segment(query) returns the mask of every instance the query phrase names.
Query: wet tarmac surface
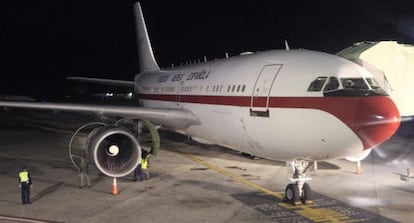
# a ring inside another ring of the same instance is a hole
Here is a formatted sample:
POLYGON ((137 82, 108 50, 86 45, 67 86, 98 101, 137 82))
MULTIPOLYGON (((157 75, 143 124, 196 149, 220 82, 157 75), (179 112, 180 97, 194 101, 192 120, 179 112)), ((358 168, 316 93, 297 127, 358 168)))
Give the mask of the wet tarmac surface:
POLYGON ((407 178, 407 168, 413 168, 414 152, 414 137, 411 133, 411 126, 403 126, 404 130, 382 145, 362 162, 363 175, 355 174, 356 164, 343 160, 337 160, 319 163, 318 170, 308 173, 314 179, 309 182, 315 194, 312 205, 293 206, 282 201, 284 190, 290 176, 285 167, 285 163, 263 159, 253 160, 221 147, 202 145, 188 140, 183 136, 161 131, 161 150, 157 156, 151 158, 151 179, 140 182, 132 182, 132 175, 118 179, 118 195, 111 195, 112 179, 101 175, 92 167, 90 173, 93 187, 80 189, 77 169, 71 163, 68 153, 68 144, 73 132, 84 123, 97 120, 94 116, 47 112, 31 112, 11 111, 0 113, 0 222, 14 222, 5 217, 25 218, 27 223, 31 219, 40 219, 46 222, 411 222, 414 217, 414 178, 407 178), (28 166, 34 182, 31 205, 21 205, 17 175, 23 164, 28 166))

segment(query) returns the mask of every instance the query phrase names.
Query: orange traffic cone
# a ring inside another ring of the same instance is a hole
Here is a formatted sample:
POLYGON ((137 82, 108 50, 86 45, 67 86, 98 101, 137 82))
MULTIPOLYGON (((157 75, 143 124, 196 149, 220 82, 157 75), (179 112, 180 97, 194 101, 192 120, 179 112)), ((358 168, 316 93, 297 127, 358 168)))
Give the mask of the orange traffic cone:
POLYGON ((112 195, 117 195, 118 194, 117 183, 116 177, 114 177, 113 182, 112 191, 112 195))

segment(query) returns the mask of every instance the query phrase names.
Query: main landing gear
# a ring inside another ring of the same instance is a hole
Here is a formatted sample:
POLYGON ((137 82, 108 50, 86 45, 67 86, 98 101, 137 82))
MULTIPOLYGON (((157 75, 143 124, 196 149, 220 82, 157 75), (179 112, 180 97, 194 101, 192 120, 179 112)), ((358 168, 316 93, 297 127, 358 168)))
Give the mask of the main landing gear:
POLYGON ((310 168, 309 162, 304 160, 296 160, 288 163, 290 167, 293 171, 293 177, 288 179, 293 183, 288 184, 286 188, 285 193, 284 201, 291 203, 295 205, 304 204, 311 204, 311 189, 308 183, 304 183, 308 180, 312 180, 308 176, 307 178, 305 172, 310 168))

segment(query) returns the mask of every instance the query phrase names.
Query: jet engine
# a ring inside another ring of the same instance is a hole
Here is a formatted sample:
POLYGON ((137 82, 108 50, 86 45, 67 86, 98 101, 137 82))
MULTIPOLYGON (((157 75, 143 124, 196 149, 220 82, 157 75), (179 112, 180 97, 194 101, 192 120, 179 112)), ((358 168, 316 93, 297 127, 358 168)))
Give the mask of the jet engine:
POLYGON ((112 125, 98 128, 95 128, 89 135, 88 139, 87 154, 90 161, 97 167, 99 171, 108 176, 113 177, 121 177, 129 174, 135 169, 141 156, 141 147, 136 137, 127 129, 121 126, 116 126, 112 125))

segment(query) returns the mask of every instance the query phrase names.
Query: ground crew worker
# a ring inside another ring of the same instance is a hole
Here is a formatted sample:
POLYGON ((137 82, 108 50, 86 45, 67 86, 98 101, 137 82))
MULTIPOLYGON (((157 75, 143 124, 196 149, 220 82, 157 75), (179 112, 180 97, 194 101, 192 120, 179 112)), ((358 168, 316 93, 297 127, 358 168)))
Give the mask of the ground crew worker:
POLYGON ((150 175, 149 177, 148 163, 149 165, 149 153, 145 151, 143 153, 142 163, 141 164, 141 168, 144 175, 145 173, 146 179, 149 179, 150 175))
POLYGON ((22 167, 22 172, 19 172, 19 186, 21 189, 22 204, 31 204, 30 199, 30 189, 32 185, 32 180, 29 172, 28 171, 26 166, 22 167))
POLYGON ((142 171, 141 167, 142 163, 142 159, 139 159, 139 162, 136 168, 135 169, 134 173, 134 177, 133 181, 137 181, 137 180, 141 181, 142 179, 142 171))
POLYGON ((80 175, 79 173, 80 179, 80 184, 79 188, 81 188, 85 186, 85 182, 87 185, 87 187, 89 187, 91 186, 90 181, 88 170, 88 167, 89 163, 85 157, 81 156, 80 159, 79 167, 80 175), (85 181, 86 179, 86 183, 85 181))

